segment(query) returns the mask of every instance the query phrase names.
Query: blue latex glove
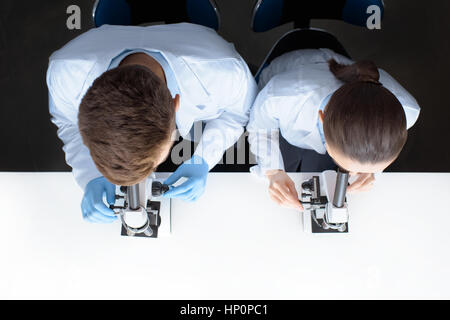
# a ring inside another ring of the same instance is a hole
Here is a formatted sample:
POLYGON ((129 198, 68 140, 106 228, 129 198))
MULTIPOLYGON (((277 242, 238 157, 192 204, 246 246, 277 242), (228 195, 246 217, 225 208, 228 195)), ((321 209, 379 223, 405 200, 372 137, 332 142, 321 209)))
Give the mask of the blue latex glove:
POLYGON ((185 177, 188 179, 183 183, 176 187, 172 187, 162 196, 170 198, 178 198, 187 201, 195 201, 203 194, 206 184, 207 177, 209 169, 208 165, 202 157, 194 155, 192 158, 186 161, 180 166, 177 169, 168 179, 164 181, 164 184, 171 185, 178 181, 181 177, 185 177))
POLYGON ((106 198, 109 204, 114 204, 115 200, 115 185, 106 180, 103 176, 90 181, 86 186, 84 195, 81 204, 81 208, 84 219, 90 222, 97 223, 109 223, 114 222, 117 218, 114 213, 115 212, 106 205, 103 200, 103 196, 106 192, 106 198))

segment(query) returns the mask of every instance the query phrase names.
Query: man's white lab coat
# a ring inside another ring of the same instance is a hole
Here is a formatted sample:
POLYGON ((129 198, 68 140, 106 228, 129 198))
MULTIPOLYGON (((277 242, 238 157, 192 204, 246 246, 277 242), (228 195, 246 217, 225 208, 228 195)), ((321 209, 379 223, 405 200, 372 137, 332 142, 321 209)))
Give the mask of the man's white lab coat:
MULTIPOLYGON (((338 62, 344 64, 351 64, 353 61, 328 49, 304 49, 290 52, 276 58, 261 73, 258 85, 261 90, 258 94, 253 105, 248 126, 250 149, 256 157, 258 165, 251 168, 251 171, 261 176, 269 169, 285 169, 279 146, 278 138, 280 133, 290 144, 305 149, 313 150, 324 155, 326 151, 317 126, 319 108, 323 100, 329 95, 333 93, 344 84, 330 72, 327 61, 333 58, 338 62)), ((408 130, 416 121, 420 112, 420 108, 415 98, 384 70, 379 69, 380 77, 379 81, 396 96, 404 108, 408 130)))
POLYGON ((94 80, 107 70, 112 60, 126 49, 141 49, 160 52, 168 62, 174 73, 180 90, 180 107, 176 116, 177 127, 181 135, 186 137, 195 121, 205 121, 206 125, 195 154, 202 156, 208 164, 210 169, 220 160, 225 150, 234 144, 243 132, 243 127, 248 123, 249 111, 257 92, 256 83, 245 62, 237 52, 232 44, 227 42, 212 29, 188 23, 151 26, 146 27, 132 26, 115 26, 105 25, 99 28, 92 29, 69 42, 62 48, 51 55, 47 75, 52 122, 58 126, 57 134, 63 142, 67 162, 73 169, 74 177, 83 190, 88 182, 101 175, 90 156, 88 148, 83 144, 77 125, 77 118, 80 102, 94 80))

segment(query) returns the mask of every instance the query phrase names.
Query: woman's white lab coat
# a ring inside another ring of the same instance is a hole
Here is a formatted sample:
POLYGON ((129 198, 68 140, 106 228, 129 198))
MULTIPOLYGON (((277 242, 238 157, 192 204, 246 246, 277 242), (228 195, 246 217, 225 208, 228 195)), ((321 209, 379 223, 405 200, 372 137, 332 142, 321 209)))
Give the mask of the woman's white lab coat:
MULTIPOLYGON (((257 96, 253 105, 248 126, 250 149, 255 154, 258 165, 251 168, 251 171, 259 175, 264 175, 265 171, 271 169, 284 169, 283 160, 280 153, 278 139, 280 134, 291 144, 301 148, 313 150, 321 154, 326 154, 326 149, 321 139, 317 124, 319 107, 324 99, 344 84, 333 75, 329 70, 327 61, 333 58, 339 63, 351 64, 353 61, 328 49, 304 49, 290 52, 276 58, 262 71, 258 85, 261 90, 257 96)), ((411 127, 417 120, 420 110, 418 103, 399 83, 383 70, 379 69, 381 83, 395 95, 404 108, 407 122, 407 128, 411 127)))

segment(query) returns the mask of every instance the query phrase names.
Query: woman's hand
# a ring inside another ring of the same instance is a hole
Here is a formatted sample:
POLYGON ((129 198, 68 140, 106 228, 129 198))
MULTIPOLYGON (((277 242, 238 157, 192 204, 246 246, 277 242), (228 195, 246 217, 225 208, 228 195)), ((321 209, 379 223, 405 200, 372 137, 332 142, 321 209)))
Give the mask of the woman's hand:
POLYGON ((289 208, 293 208, 298 209, 302 211, 304 210, 299 200, 297 191, 296 190, 294 182, 290 178, 284 171, 280 170, 271 170, 266 172, 266 175, 269 180, 269 194, 272 200, 278 204, 284 207, 289 208))
POLYGON ((369 191, 373 186, 375 180, 374 175, 373 173, 360 173, 350 172, 350 176, 357 176, 357 178, 351 185, 347 187, 347 192, 351 193, 369 191))

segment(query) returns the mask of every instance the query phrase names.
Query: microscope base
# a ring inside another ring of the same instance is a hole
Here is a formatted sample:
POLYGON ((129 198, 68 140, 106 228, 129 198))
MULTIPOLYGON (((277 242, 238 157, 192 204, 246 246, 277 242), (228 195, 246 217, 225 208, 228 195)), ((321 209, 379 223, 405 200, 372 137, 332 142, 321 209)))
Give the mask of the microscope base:
POLYGON ((348 223, 345 223, 345 230, 340 231, 336 229, 330 228, 324 228, 323 225, 323 215, 321 216, 320 214, 316 217, 317 223, 313 217, 312 213, 308 211, 304 211, 303 214, 303 222, 304 232, 309 233, 317 234, 320 233, 347 233, 349 232, 349 228, 348 223))
POLYGON ((161 224, 161 220, 160 211, 161 203, 158 201, 151 201, 150 204, 147 214, 150 224, 149 228, 151 228, 152 232, 147 232, 135 233, 131 234, 127 231, 123 225, 122 223, 121 227, 121 236, 142 237, 157 238, 158 236, 158 231, 159 227, 161 224))
POLYGON ((171 198, 153 197, 154 201, 150 201, 150 204, 146 206, 148 207, 147 213, 150 223, 150 227, 153 232, 151 235, 146 234, 145 232, 132 234, 129 234, 122 223, 121 226, 121 236, 135 237, 158 238, 170 236, 172 231, 171 210, 171 198))

